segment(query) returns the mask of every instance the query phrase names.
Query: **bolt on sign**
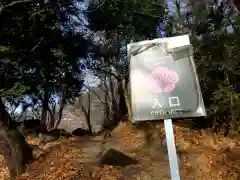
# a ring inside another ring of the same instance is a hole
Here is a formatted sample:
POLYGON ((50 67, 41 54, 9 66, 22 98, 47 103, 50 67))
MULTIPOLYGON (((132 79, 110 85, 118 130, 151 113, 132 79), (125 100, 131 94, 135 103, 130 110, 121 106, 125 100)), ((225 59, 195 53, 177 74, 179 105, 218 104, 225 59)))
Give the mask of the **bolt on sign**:
POLYGON ((130 63, 130 78, 131 100, 133 119, 135 122, 140 121, 165 119, 182 118, 206 116, 206 113, 199 84, 192 52, 192 48, 188 34, 180 36, 150 40, 133 43, 127 45, 128 51, 128 56, 130 63))

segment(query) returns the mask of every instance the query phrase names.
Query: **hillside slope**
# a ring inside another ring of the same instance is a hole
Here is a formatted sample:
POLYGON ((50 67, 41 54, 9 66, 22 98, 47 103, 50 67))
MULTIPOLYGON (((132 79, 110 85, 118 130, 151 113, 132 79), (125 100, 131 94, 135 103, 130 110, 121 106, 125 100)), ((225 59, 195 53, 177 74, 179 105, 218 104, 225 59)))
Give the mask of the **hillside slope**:
MULTIPOLYGON (((104 141, 102 136, 90 137, 80 137, 62 138, 55 142, 46 145, 41 147, 48 152, 36 152, 36 161, 28 165, 27 172, 17 179, 21 180, 59 180, 63 179, 106 180, 125 180, 132 179, 139 180, 170 179, 168 159, 165 147, 162 144, 160 139, 164 137, 164 132, 163 125, 155 126, 154 128, 149 126, 139 127, 134 126, 129 123, 122 123, 112 133, 110 137, 106 137, 104 141), (113 148, 118 149, 127 154, 136 158, 140 163, 124 167, 107 165, 99 166, 99 154, 109 148, 113 148)), ((180 160, 180 167, 181 179, 188 180, 238 180, 240 177, 240 144, 237 137, 233 138, 228 138, 208 133, 205 131, 195 131, 175 125, 174 127, 176 138, 176 143, 180 160)), ((0 179, 8 179, 7 169, 4 166, 2 157, 0 163, 1 168, 0 179)), ((40 143, 36 139, 29 137, 28 142, 37 145, 40 143)))

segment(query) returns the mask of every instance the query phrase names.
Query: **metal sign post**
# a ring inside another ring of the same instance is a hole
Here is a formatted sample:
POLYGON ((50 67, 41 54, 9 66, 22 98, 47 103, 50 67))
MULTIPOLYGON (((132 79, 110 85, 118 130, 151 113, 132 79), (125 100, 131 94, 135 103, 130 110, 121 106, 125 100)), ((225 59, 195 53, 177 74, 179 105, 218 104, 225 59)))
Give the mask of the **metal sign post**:
POLYGON ((166 119, 165 118, 164 123, 166 138, 167 146, 169 162, 170 166, 171 179, 174 180, 180 180, 180 176, 179 172, 178 161, 176 150, 174 136, 172 121, 172 119, 166 119))
POLYGON ((192 48, 188 34, 169 38, 161 38, 128 44, 128 55, 130 67, 130 80, 131 98, 132 120, 134 122, 148 121, 161 119, 165 119, 164 122, 166 135, 166 139, 171 175, 172 180, 180 180, 179 170, 172 123, 172 119, 177 118, 185 118, 206 116, 206 112, 198 79, 194 61, 192 48))

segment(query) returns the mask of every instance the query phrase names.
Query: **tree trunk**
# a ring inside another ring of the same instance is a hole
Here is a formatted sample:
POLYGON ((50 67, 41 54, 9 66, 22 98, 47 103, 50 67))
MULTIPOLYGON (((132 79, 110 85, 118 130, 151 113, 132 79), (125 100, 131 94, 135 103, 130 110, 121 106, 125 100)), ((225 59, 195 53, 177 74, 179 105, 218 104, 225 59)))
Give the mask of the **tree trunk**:
POLYGON ((113 113, 113 120, 115 121, 119 121, 117 120, 118 114, 118 105, 116 99, 114 88, 114 83, 113 79, 111 75, 109 75, 109 84, 111 96, 112 107, 113 113))
POLYGON ((132 119, 132 112, 130 100, 127 90, 125 88, 124 92, 125 100, 128 112, 128 120, 131 121, 132 119))
POLYGON ((82 110, 86 119, 87 124, 89 133, 92 135, 93 135, 92 127, 91 123, 91 119, 90 114, 91 116, 90 112, 91 114, 91 98, 90 91, 86 93, 88 93, 87 108, 85 108, 84 103, 82 98, 84 97, 82 96, 80 101, 82 110))
POLYGON ((48 114, 47 116, 48 112, 48 108, 50 107, 48 107, 50 95, 50 93, 47 87, 45 87, 44 90, 44 96, 42 102, 42 110, 41 123, 43 127, 43 128, 47 128, 47 122, 48 114))
POLYGON ((105 123, 106 125, 108 121, 109 123, 110 116, 109 101, 109 92, 107 84, 106 80, 107 81, 106 77, 105 76, 104 85, 105 89, 104 90, 104 103, 105 101, 104 111, 106 115, 104 120, 104 124, 103 129, 105 125, 105 123))
POLYGON ((32 160, 33 156, 32 155, 32 149, 27 143, 25 140, 24 136, 19 132, 14 122, 11 118, 6 110, 5 106, 0 97, 0 124, 1 122, 0 129, 0 153, 3 154, 4 158, 9 170, 10 175, 10 179, 15 179, 15 177, 19 175, 25 171, 26 165, 28 161, 32 160))
POLYGON ((129 83, 128 78, 125 78, 125 81, 123 87, 124 94, 126 107, 127 107, 128 116, 128 120, 131 121, 132 119, 132 112, 130 99, 128 89, 128 81, 129 83))
POLYGON ((55 124, 54 128, 58 128, 59 125, 61 121, 62 117, 63 110, 65 106, 66 102, 65 103, 65 98, 64 89, 63 89, 60 94, 60 106, 57 119, 55 124))
POLYGON ((52 130, 54 126, 55 118, 52 110, 50 109, 49 104, 49 100, 51 95, 50 91, 48 87, 45 87, 44 90, 44 96, 42 100, 42 113, 41 120, 42 128, 48 130, 46 131, 50 131, 52 130))
POLYGON ((91 118, 91 92, 88 92, 88 108, 87 119, 87 123, 89 131, 89 132, 92 136, 93 133, 92 131, 91 118))
POLYGON ((118 104, 119 108, 118 109, 120 118, 121 118, 128 113, 128 109, 126 104, 126 100, 124 95, 124 91, 122 83, 123 83, 122 80, 118 80, 118 88, 119 102, 119 106, 118 104))

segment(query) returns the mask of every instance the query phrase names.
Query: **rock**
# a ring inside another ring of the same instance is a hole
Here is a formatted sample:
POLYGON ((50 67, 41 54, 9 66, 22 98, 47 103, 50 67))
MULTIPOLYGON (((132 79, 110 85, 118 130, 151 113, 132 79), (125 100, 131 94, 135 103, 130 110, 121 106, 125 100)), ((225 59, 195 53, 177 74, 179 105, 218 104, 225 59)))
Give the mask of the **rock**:
POLYGON ((235 147, 231 149, 227 149, 225 153, 226 158, 226 162, 230 162, 228 163, 233 162, 235 162, 240 160, 240 146, 236 145, 238 146, 235 146, 235 147))
POLYGON ((60 136, 60 129, 55 129, 49 132, 40 133, 39 136, 40 139, 42 143, 47 143, 53 141, 58 140, 60 136))
POLYGON ((26 137, 26 136, 31 135, 37 136, 37 135, 41 130, 42 129, 41 125, 40 120, 36 119, 27 119, 29 120, 25 120, 21 122, 17 122, 15 123, 17 128, 22 135, 26 137))
POLYGON ((17 129, 25 138, 28 134, 27 130, 25 130, 25 128, 21 125, 19 126, 17 126, 17 129))
POLYGON ((72 136, 72 134, 63 129, 58 129, 60 130, 60 134, 61 136, 70 137, 72 136))
POLYGON ((228 147, 231 149, 235 148, 236 144, 236 142, 228 142, 228 147))
POLYGON ((230 149, 230 152, 235 155, 239 157, 240 157, 240 146, 235 146, 234 148, 230 149))
POLYGON ((137 162, 137 160, 124 153, 114 149, 109 149, 105 151, 101 154, 100 159, 100 164, 105 165, 122 166, 126 166, 132 164, 136 164, 137 162))
POLYGON ((41 124, 40 120, 36 119, 30 119, 28 120, 24 120, 23 122, 23 126, 27 129, 33 129, 39 127, 41 124))
POLYGON ((89 131, 85 129, 79 128, 75 129, 72 133, 72 135, 76 136, 80 136, 91 135, 89 131))
POLYGON ((28 172, 24 172, 26 173, 21 174, 21 177, 30 177, 30 174, 28 172))

